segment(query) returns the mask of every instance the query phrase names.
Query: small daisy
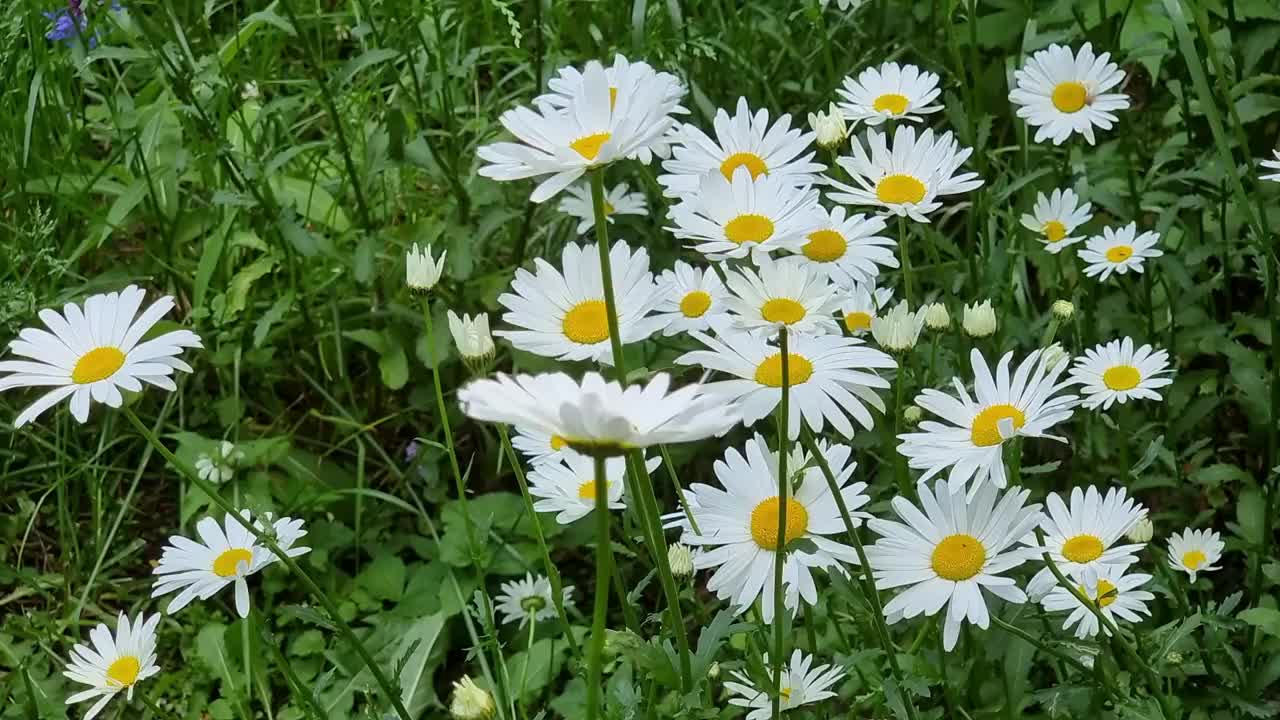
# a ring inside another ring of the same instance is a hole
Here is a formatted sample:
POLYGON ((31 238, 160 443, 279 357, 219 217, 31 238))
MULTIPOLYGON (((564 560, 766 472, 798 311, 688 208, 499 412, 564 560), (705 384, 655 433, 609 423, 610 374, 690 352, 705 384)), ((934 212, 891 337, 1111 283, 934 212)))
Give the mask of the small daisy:
MULTIPOLYGON (((832 689, 844 676, 844 670, 829 664, 814 666, 814 656, 805 656, 800 649, 795 649, 782 675, 778 691, 780 712, 821 701, 837 695, 832 689)), ((735 680, 725 682, 724 688, 730 693, 737 696, 729 698, 729 704, 751 709, 745 720, 768 720, 772 715, 773 694, 756 688, 751 679, 739 671, 731 671, 731 675, 735 680)), ((762 658, 771 684, 773 671, 767 652, 762 658)))
POLYGON ((578 455, 561 436, 539 430, 521 427, 515 427, 515 435, 511 437, 512 446, 527 457, 531 465, 538 465, 543 463, 556 461, 578 455))
MULTIPOLYGON (((860 339, 833 335, 798 335, 789 339, 787 376, 790 396, 788 426, 789 438, 798 438, 801 419, 818 435, 828 422, 845 437, 852 437, 854 430, 850 417, 869 431, 875 424, 866 404, 884 412, 884 404, 875 390, 889 388, 889 382, 876 374, 876 370, 896 368, 895 360, 885 353, 865 346, 860 339)), ((769 415, 781 400, 783 380, 782 355, 765 337, 752 335, 721 324, 715 327, 715 336, 697 331, 691 334, 708 348, 687 353, 676 359, 676 364, 697 365, 736 377, 708 383, 703 386, 703 393, 734 405, 748 426, 769 415)))
MULTIPOLYGON (((500 586, 500 594, 496 599, 495 612, 501 614, 503 624, 519 622, 521 629, 531 622, 535 623, 551 619, 557 616, 551 584, 545 576, 540 575, 535 578, 531 573, 527 573, 524 579, 506 582, 500 586)), ((562 604, 566 606, 572 605, 573 586, 563 586, 562 591, 562 604)))
MULTIPOLYGON (((1146 604, 1156 598, 1152 593, 1137 589, 1151 580, 1151 575, 1139 573, 1126 573, 1125 566, 1112 565, 1101 568, 1097 577, 1092 581, 1085 581, 1076 587, 1111 623, 1116 623, 1118 619, 1133 623, 1141 622, 1143 615, 1151 616, 1146 604)), ((1066 588, 1058 586, 1053 589, 1040 601, 1047 612, 1070 611, 1062 626, 1065 631, 1075 625, 1075 637, 1082 640, 1096 636, 1100 628, 1099 620, 1092 610, 1066 588)), ((1108 638, 1111 634, 1108 628, 1101 627, 1108 638)))
POLYGON ((655 311, 655 319, 661 319, 664 323, 663 336, 670 336, 683 332, 709 329, 711 320, 724 316, 726 291, 719 274, 711 268, 697 268, 677 259, 672 270, 663 271, 657 282, 660 302, 655 311))
POLYGON ((732 118, 723 108, 717 111, 714 121, 715 141, 692 124, 682 124, 675 131, 672 158, 663 162, 665 173, 657 178, 668 197, 683 197, 697 192, 703 176, 716 170, 728 181, 738 167, 747 167, 753 180, 767 174, 794 186, 806 186, 815 182, 817 174, 826 170, 825 166, 812 162, 815 153, 810 149, 814 134, 790 128, 790 115, 781 115, 771 127, 767 110, 760 110, 752 115, 745 98, 740 98, 732 118))
POLYGON ((930 105, 940 95, 939 76, 931 72, 923 72, 914 65, 899 65, 894 62, 887 62, 878 67, 864 69, 856 79, 846 76, 838 93, 845 101, 838 106, 853 123, 861 121, 874 127, 888 120, 919 122, 922 116, 943 110, 941 104, 930 105))
MULTIPOLYGON (((595 476, 593 459, 580 454, 575 454, 553 462, 535 464, 528 477, 530 495, 540 499, 533 504, 536 512, 557 513, 555 520, 562 525, 567 525, 590 514, 595 508, 597 487, 600 479, 595 476)), ((626 459, 621 456, 606 458, 606 476, 604 480, 608 509, 619 510, 626 508, 624 476, 626 471, 626 459)), ((661 458, 646 460, 647 469, 651 472, 660 464, 661 458)))
POLYGON ((766 335, 775 335, 779 326, 795 333, 825 334, 839 332, 833 316, 840 302, 836 291, 823 274, 816 272, 811 264, 794 257, 775 261, 765 256, 759 261, 759 273, 747 266, 728 273, 727 285, 732 294, 725 299, 726 306, 737 328, 766 335))
POLYGON ((1130 399, 1147 399, 1160 401, 1161 397, 1157 390, 1172 383, 1171 379, 1163 376, 1171 372, 1166 351, 1154 349, 1151 345, 1143 345, 1135 350, 1133 339, 1126 337, 1086 350, 1083 356, 1077 357, 1070 373, 1071 381, 1082 386, 1084 407, 1109 409, 1114 402, 1124 404, 1130 399))
POLYGON ((909 217, 919 222, 929 223, 927 215, 941 207, 940 197, 967 192, 982 185, 984 181, 974 173, 955 173, 972 152, 969 148, 961 149, 949 131, 935 139, 933 129, 925 129, 918 137, 914 127, 901 125, 895 129, 892 147, 887 144, 885 135, 873 130, 866 133, 867 150, 856 137, 852 143, 853 157, 841 157, 836 162, 850 174, 857 186, 829 179, 827 183, 837 190, 829 196, 835 202, 882 207, 887 214, 909 217))
MULTIPOLYGON (((275 553, 262 544, 232 515, 226 514, 222 526, 212 516, 201 519, 195 526, 200 542, 180 536, 171 536, 154 571, 160 577, 155 580, 152 598, 182 590, 166 607, 165 612, 173 615, 195 599, 207 600, 228 585, 235 584, 235 606, 240 617, 247 617, 250 605, 247 578, 280 559, 275 553)), ((269 513, 252 522, 258 532, 271 532, 277 545, 290 557, 298 557, 310 551, 310 547, 294 547, 294 543, 307 534, 301 520, 285 517, 274 520, 269 513)), ((251 520, 250 512, 242 509, 241 516, 247 522, 251 520)))
MULTIPOLYGON (((1103 496, 1096 487, 1090 486, 1086 492, 1077 487, 1071 491, 1069 508, 1058 493, 1050 493, 1046 499, 1047 513, 1040 525, 1045 539, 1042 547, 1031 534, 1022 541, 1039 553, 1046 551, 1064 575, 1092 585, 1106 568, 1113 566, 1123 569, 1137 561, 1136 552, 1142 548, 1142 544, 1114 544, 1147 515, 1146 509, 1126 494, 1124 488, 1112 488, 1103 496)), ((1036 602, 1058 583, 1047 565, 1034 576, 1027 588, 1028 595, 1036 602)))
POLYGON ((877 234, 885 229, 886 223, 882 217, 860 214, 848 215, 844 207, 838 206, 828 212, 822 227, 808 234, 807 241, 800 249, 800 253, 839 287, 850 288, 858 284, 873 282, 880 271, 881 266, 897 268, 899 263, 894 253, 896 241, 877 234))
MULTIPOLYGON (((560 212, 579 219, 577 234, 585 234, 594 228, 594 206, 590 184, 583 182, 569 187, 557 208, 560 212)), ((615 215, 637 215, 644 216, 648 214, 647 202, 644 194, 630 192, 626 183, 620 183, 607 191, 605 197, 605 213, 607 221, 612 223, 615 215)))
POLYGON ((1156 232, 1148 231, 1136 236, 1136 223, 1131 223, 1127 226, 1116 230, 1107 226, 1103 230, 1104 235, 1091 237, 1086 242, 1085 247, 1078 250, 1079 257, 1088 264, 1085 269, 1086 276, 1092 277, 1100 275, 1099 281, 1105 281, 1114 273, 1125 274, 1130 270, 1140 274, 1144 271, 1143 264, 1145 259, 1163 256, 1163 252, 1155 247, 1161 237, 1156 232))
POLYGON ((91 720, 101 712, 109 701, 122 691, 131 702, 135 685, 159 672, 155 654, 156 629, 161 616, 157 614, 147 617, 140 612, 132 622, 122 611, 118 617, 114 638, 106 625, 100 623, 89 632, 93 647, 83 644, 75 644, 63 675, 75 682, 91 686, 91 688, 71 695, 66 701, 68 705, 97 698, 97 702, 84 714, 84 720, 91 720))
POLYGON ((218 484, 226 482, 233 478, 236 468, 245 457, 244 453, 236 448, 234 444, 228 441, 221 441, 216 451, 212 455, 201 453, 194 464, 199 478, 218 484))
MULTIPOLYGON (((510 291, 497 299, 507 310, 502 320, 520 329, 494 331, 494 335, 507 338, 516 348, 544 356, 565 360, 591 360, 609 364, 613 362, 607 311, 598 255, 598 245, 581 245, 570 243, 563 249, 561 270, 540 258, 535 259, 535 273, 518 267, 510 291)), ((624 241, 617 241, 609 252, 615 294, 618 328, 623 344, 638 342, 662 328, 662 321, 646 315, 661 301, 649 267, 648 252, 642 248, 633 251, 624 241)))
POLYGON ((1094 126, 1108 131, 1117 120, 1115 111, 1127 109, 1131 102, 1124 93, 1107 93, 1124 81, 1125 75, 1116 64, 1111 62, 1109 52, 1095 57, 1090 43, 1085 43, 1075 55, 1068 46, 1056 45, 1036 52, 1022 69, 1015 71, 1016 89, 1009 94, 1010 101, 1018 106, 1016 114, 1037 129, 1035 143, 1050 139, 1058 146, 1074 133, 1081 133, 1091 145, 1095 143, 1094 126))
POLYGON ((1220 559, 1225 545, 1216 531, 1208 530, 1195 530, 1188 528, 1181 533, 1175 533, 1170 538, 1168 550, 1170 568, 1187 572, 1191 582, 1195 582, 1197 573, 1220 569, 1216 564, 1220 559))
POLYGON ((1269 170, 1273 170, 1277 173, 1259 176, 1261 180, 1267 180, 1280 182, 1280 150, 1273 150, 1274 160, 1260 160, 1261 167, 1269 170))
POLYGON ((825 220, 817 189, 793 185, 790 179, 769 175, 753 181, 746 168, 740 168, 728 179, 715 172, 704 175, 696 189, 686 194, 684 200, 670 209, 670 217, 674 225, 667 229, 678 238, 692 240, 691 247, 714 260, 747 257, 750 253, 755 260, 777 251, 800 251, 807 241, 809 234, 821 228, 825 220))
POLYGON ((1073 231, 1091 219, 1091 203, 1080 205, 1078 196, 1071 190, 1055 189, 1049 197, 1039 192, 1031 214, 1024 214, 1020 220, 1023 226, 1039 235, 1048 252, 1056 254, 1066 247, 1084 240, 1083 236, 1072 236, 1073 231))
POLYGON ((879 590, 910 586, 887 603, 883 612, 890 623, 920 615, 933 616, 948 605, 944 626, 944 649, 954 649, 962 623, 967 621, 985 629, 989 626, 989 614, 983 594, 984 590, 1011 603, 1024 603, 1027 598, 1014 579, 1001 574, 1026 562, 1027 554, 1012 546, 1041 521, 1040 505, 1025 505, 1030 491, 1014 487, 1001 495, 993 484, 983 484, 968 502, 963 493, 952 493, 945 480, 938 480, 932 489, 923 481, 918 486, 919 508, 902 496, 893 497, 892 507, 902 522, 871 518, 868 526, 882 538, 865 551, 879 590))
POLYGON ((1007 479, 1002 456, 1003 443, 1017 436, 1050 438, 1065 443, 1066 439, 1046 434, 1049 428, 1069 418, 1077 401, 1075 395, 1055 395, 1069 384, 1056 382, 1067 363, 1049 369, 1038 349, 1019 364, 1011 379, 1009 369, 1014 353, 1007 353, 1000 360, 993 377, 981 352, 974 348, 971 352, 971 363, 975 374, 974 393, 972 398, 958 377, 952 379, 958 398, 934 389, 926 389, 915 399, 915 404, 940 417, 945 423, 927 420, 920 424, 921 432, 900 434, 899 452, 908 458, 910 467, 927 471, 920 480, 925 481, 950 469, 948 479, 952 492, 958 492, 968 483, 971 497, 989 481, 997 488, 1005 487, 1007 479))
POLYGON ((845 329, 853 335, 860 335, 870 331, 874 320, 882 309, 891 301, 893 293, 889 288, 876 288, 874 284, 856 284, 845 297, 839 307, 845 329))
POLYGON ((82 305, 67 302, 61 313, 45 308, 38 315, 48 330, 24 327, 9 345, 12 354, 29 360, 0 360, 0 372, 11 373, 0 377, 0 392, 19 387, 53 387, 25 409, 14 419, 14 428, 21 428, 58 402, 68 398, 72 415, 79 423, 87 422, 91 399, 117 409, 124 403, 121 391, 140 392, 144 383, 172 391, 177 389, 172 377, 177 370, 190 373, 193 369, 178 356, 187 348, 203 348, 199 337, 189 330, 168 331, 144 341, 145 336, 175 304, 173 297, 163 297, 138 314, 145 292, 132 284, 121 291, 89 296, 82 305))

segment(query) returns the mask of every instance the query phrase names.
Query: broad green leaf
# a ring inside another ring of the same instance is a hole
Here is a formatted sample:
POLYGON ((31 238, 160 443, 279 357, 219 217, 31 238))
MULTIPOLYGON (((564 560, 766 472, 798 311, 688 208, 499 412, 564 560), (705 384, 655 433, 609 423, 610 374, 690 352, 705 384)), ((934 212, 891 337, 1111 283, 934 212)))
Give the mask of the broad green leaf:
POLYGON ((269 181, 271 188, 282 205, 294 207, 302 216, 313 222, 327 227, 337 232, 344 232, 351 228, 348 217, 330 193, 316 182, 287 176, 273 176, 269 181))

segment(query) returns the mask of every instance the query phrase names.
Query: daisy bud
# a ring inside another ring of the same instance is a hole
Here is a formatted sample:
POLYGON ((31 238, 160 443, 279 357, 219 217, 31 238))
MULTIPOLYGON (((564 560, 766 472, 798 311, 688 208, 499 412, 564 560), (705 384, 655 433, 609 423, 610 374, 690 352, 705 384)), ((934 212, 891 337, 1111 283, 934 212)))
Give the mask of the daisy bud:
POLYGON ((691 576, 694 572, 693 559, 693 553, 689 547, 681 543, 677 543, 669 547, 668 554, 668 559, 672 574, 677 577, 691 576))
POLYGON ((494 357, 496 350, 489 327, 487 314, 481 313, 473 317, 465 314, 460 317, 451 310, 447 313, 449 327, 458 351, 470 368, 478 372, 487 366, 494 357))
POLYGON ((816 135, 815 141, 822 148, 829 149, 839 146, 845 139, 848 133, 844 115, 840 108, 834 102, 829 105, 828 113, 809 113, 808 118, 809 123, 816 135))
POLYGON ((257 100, 260 96, 259 88, 256 82, 251 81, 243 84, 241 95, 242 99, 247 101, 252 100, 257 100))
POLYGON ((903 419, 909 424, 914 425, 918 423, 922 417, 922 410, 919 406, 911 405, 903 410, 903 419))
POLYGON ((714 680, 718 678, 720 674, 720 667, 718 662, 713 662, 708 669, 707 674, 709 679, 714 680))
POLYGON ((1074 314, 1075 309, 1073 304, 1066 300, 1058 300, 1053 303, 1051 310, 1052 314, 1061 321, 1069 320, 1074 314))
POLYGON ((433 260, 430 244, 423 250, 415 243, 406 255, 406 282, 410 289, 416 294, 424 294, 432 289, 438 282, 441 277, 447 252, 442 253, 438 261, 433 260))
POLYGON ((1127 539, 1136 543, 1146 543, 1152 539, 1154 532, 1154 527, 1152 521, 1148 518, 1144 516, 1133 525, 1126 535, 1127 539))
POLYGON ((971 306, 966 304, 963 310, 963 330, 972 337, 978 338, 990 336, 997 330, 997 318, 989 300, 983 301, 983 303, 971 306))
POLYGON ((453 692, 449 708, 450 715, 455 720, 488 720, 493 717, 496 711, 496 707, 492 694, 480 687, 468 676, 464 675, 461 680, 453 683, 453 692))
POLYGON ((949 328, 950 323, 950 317, 946 306, 942 303, 935 303, 925 307, 925 325, 931 329, 938 330, 949 328))
POLYGON ((1060 364, 1068 359, 1069 355, 1062 347, 1060 343, 1055 342, 1051 345, 1042 351, 1042 357, 1045 363, 1045 367, 1050 370, 1057 368, 1060 364))
POLYGON ((905 302, 901 302, 887 313, 872 319, 871 329, 874 338, 881 347, 892 352, 904 352, 913 348, 916 344, 924 322, 924 314, 918 311, 912 314, 905 302))

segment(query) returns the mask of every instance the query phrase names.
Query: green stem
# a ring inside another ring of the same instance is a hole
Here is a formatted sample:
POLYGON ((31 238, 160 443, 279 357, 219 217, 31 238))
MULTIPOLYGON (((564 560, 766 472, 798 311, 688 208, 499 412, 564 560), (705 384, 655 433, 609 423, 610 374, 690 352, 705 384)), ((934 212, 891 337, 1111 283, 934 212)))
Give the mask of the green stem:
MULTIPOLYGON (((992 614, 991 619, 992 623, 1009 633, 1018 637, 1044 652, 1070 665, 1078 671, 1086 675, 1090 674, 1091 670, 1069 654, 1045 644, 1041 639, 1018 627, 992 614)), ((1114 694, 1114 689, 1108 685, 1107 688, 1108 692, 1114 694)))
POLYGON ((607 503, 606 458, 598 455, 594 458, 595 500, 596 548, 595 552, 596 572, 592 629, 588 648, 586 688, 586 720, 596 720, 600 715, 603 651, 605 635, 605 628, 610 591, 610 578, 612 571, 609 548, 610 536, 609 526, 610 518, 607 503))
POLYGON ((778 441, 777 461, 778 471, 778 505, 776 533, 775 563, 773 577, 774 606, 773 611, 774 643, 774 654, 772 659, 773 679, 771 690, 772 700, 772 717, 777 720, 781 712, 781 675, 786 662, 785 651, 785 608, 783 584, 783 570, 786 558, 789 479, 787 473, 789 414, 789 348, 787 327, 783 325, 777 330, 781 365, 781 396, 776 417, 778 441))

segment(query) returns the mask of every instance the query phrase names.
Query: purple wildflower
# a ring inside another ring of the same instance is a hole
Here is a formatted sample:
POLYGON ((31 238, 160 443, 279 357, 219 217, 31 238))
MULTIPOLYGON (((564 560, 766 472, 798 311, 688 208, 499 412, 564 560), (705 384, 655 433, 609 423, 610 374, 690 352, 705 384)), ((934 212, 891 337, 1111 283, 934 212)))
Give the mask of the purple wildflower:
MULTIPOLYGON (((73 44, 77 38, 87 35, 89 19, 83 7, 82 0, 68 0, 66 8, 56 12, 47 11, 42 14, 54 24, 46 34, 47 39, 53 41, 61 41, 68 45, 73 44)), ((98 34, 96 30, 92 35, 87 36, 88 44, 90 50, 98 45, 98 34)), ((112 0, 109 10, 113 12, 121 12, 123 8, 118 0, 112 0)), ((99 1, 100 7, 104 2, 99 1)))

